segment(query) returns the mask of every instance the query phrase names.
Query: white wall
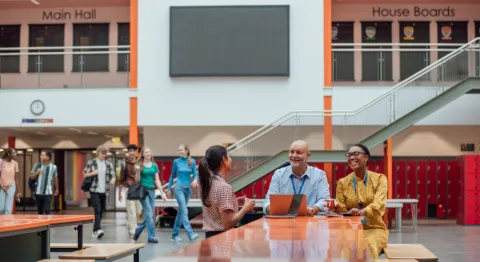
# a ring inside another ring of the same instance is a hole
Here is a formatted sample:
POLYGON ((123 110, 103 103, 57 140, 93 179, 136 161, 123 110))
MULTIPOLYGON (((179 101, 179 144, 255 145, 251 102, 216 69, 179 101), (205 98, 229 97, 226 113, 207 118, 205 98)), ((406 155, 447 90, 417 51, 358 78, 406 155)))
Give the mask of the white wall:
MULTIPOLYGON (((419 157, 432 156, 457 156, 466 153, 460 151, 460 143, 474 143, 476 151, 467 153, 480 153, 480 126, 413 126, 393 137, 393 156, 415 156, 419 157)), ((211 127, 144 127, 144 144, 151 148, 155 156, 176 156, 178 144, 187 143, 194 157, 204 156, 206 150, 210 145, 235 142, 252 132, 256 127, 211 127)), ((320 150, 324 149, 323 138, 323 126, 309 127, 304 126, 300 128, 287 127, 276 129, 252 143, 248 149, 248 156, 261 155, 271 155, 287 149, 295 139, 303 139, 308 142, 312 150, 320 150)), ((340 150, 346 148, 348 144, 357 143, 380 127, 334 127, 333 132, 333 149, 340 150)), ((376 156, 383 156, 383 145, 379 145, 372 150, 372 154, 376 156)), ((246 151, 244 149, 236 151, 235 156, 247 156, 246 151)))
POLYGON ((126 88, 112 88, 108 89, 70 89, 4 90, 0 90, 0 112, 4 112, 0 118, 0 127, 26 127, 30 126, 34 127, 43 126, 51 127, 114 126, 129 126, 129 103, 130 91, 126 88), (44 102, 46 109, 42 115, 38 116, 33 115, 30 110, 30 106, 33 101, 38 99, 44 102), (53 119, 54 123, 44 124, 22 124, 23 118, 34 119, 53 119))
MULTIPOLYGON (((480 125, 480 118, 476 112, 480 112, 480 103, 478 102, 479 96, 475 94, 466 94, 415 124, 418 125, 480 125)), ((333 89, 332 106, 334 111, 345 111, 356 110, 389 90, 392 86, 335 86, 333 89)), ((398 97, 398 101, 404 102, 398 106, 400 110, 406 110, 409 105, 420 105, 419 101, 423 101, 427 95, 434 96, 430 88, 415 87, 402 94, 402 97, 398 97)), ((374 111, 370 111, 365 121, 369 124, 378 124, 383 125, 387 124, 388 114, 386 104, 379 104, 374 111)))
POLYGON ((289 112, 297 110, 323 110, 323 1, 313 0, 238 0, 234 1, 210 0, 142 0, 139 4, 138 55, 139 67, 138 76, 139 98, 139 126, 178 125, 222 126, 229 125, 263 125, 280 117, 289 112), (201 78, 173 79, 169 77, 169 7, 183 5, 290 5, 290 77, 286 78, 201 78))

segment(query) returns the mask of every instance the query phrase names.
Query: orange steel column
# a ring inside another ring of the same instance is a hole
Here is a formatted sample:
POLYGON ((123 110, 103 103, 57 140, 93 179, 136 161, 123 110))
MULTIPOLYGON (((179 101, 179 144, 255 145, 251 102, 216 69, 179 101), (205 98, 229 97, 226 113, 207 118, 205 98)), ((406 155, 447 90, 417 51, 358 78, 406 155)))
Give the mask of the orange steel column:
MULTIPOLYGON (((392 149, 392 138, 388 138, 384 143, 384 171, 386 178, 387 176, 388 188, 387 199, 392 199, 393 193, 393 170, 392 149)), ((384 216, 384 221, 390 225, 391 225, 391 217, 390 213, 387 208, 387 211, 384 216)))
MULTIPOLYGON (((138 12, 138 0, 130 0, 130 81, 129 86, 132 90, 137 88, 138 52, 138 12)), ((138 145, 139 140, 138 133, 138 97, 130 97, 130 115, 129 138, 129 143, 138 145)))
MULTIPOLYGON (((331 43, 332 35, 331 30, 332 20, 331 16, 332 12, 332 0, 324 0, 324 14, 323 12, 324 20, 324 110, 328 111, 332 110, 332 89, 331 91, 332 83, 332 58, 331 43)), ((332 120, 332 116, 324 116, 324 150, 331 150, 333 147, 332 120)), ((330 187, 330 193, 333 194, 333 167, 332 163, 325 163, 324 167, 330 187)))

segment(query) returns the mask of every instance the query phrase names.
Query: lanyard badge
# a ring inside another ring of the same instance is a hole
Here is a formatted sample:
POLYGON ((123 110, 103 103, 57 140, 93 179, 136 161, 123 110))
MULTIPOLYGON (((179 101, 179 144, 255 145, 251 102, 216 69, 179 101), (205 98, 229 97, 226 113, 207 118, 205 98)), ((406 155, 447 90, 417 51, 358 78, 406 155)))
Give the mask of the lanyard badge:
MULTIPOLYGON (((306 177, 305 175, 302 182, 302 183, 299 190, 298 194, 302 194, 301 193, 305 183, 306 177)), ((293 178, 291 175, 290 178, 292 185, 294 193, 295 194, 297 194, 296 188, 294 183, 293 178)))
MULTIPOLYGON (((354 186, 354 190, 357 198, 357 200, 360 210, 363 209, 363 204, 358 201, 357 188, 357 184, 354 176, 353 175, 352 180, 354 186)), ((363 182, 365 187, 366 187, 368 179, 368 172, 367 170, 365 177, 365 178, 363 182)), ((363 224, 367 224, 367 220, 363 215, 361 218, 361 223, 363 224)))

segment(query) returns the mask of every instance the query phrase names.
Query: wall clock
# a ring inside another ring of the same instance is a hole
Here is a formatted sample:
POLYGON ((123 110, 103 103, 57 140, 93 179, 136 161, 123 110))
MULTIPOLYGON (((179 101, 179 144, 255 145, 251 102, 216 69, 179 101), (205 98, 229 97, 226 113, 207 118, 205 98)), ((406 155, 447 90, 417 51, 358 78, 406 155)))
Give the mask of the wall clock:
POLYGON ((45 110, 45 105, 43 101, 39 100, 35 100, 31 103, 30 107, 30 111, 31 109, 32 114, 37 115, 37 116, 43 114, 45 110))

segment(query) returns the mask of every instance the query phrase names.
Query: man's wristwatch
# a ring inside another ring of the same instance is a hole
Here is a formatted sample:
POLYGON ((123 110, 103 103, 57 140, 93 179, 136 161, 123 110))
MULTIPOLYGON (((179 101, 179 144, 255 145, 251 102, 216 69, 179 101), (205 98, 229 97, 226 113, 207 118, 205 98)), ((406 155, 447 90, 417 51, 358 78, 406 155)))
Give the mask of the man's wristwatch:
POLYGON ((310 209, 313 215, 315 214, 315 209, 312 207, 308 207, 309 211, 310 209))

